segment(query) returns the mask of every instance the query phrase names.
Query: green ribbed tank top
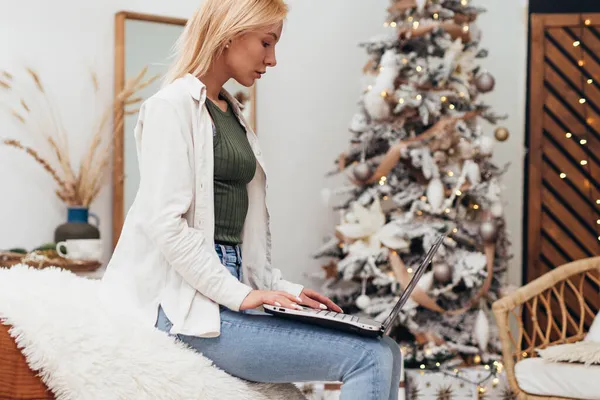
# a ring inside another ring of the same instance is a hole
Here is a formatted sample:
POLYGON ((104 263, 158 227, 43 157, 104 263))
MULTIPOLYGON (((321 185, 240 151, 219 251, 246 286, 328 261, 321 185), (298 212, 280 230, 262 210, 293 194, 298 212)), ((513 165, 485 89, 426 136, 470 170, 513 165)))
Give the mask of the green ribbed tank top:
POLYGON ((208 111, 212 118, 215 126, 214 137, 214 200, 215 222, 215 242, 219 242, 231 244, 242 244, 241 235, 248 208, 248 197, 246 185, 253 179, 256 171, 256 159, 247 138, 245 130, 239 121, 229 103, 226 111, 221 110, 218 105, 207 99, 206 104, 208 111))

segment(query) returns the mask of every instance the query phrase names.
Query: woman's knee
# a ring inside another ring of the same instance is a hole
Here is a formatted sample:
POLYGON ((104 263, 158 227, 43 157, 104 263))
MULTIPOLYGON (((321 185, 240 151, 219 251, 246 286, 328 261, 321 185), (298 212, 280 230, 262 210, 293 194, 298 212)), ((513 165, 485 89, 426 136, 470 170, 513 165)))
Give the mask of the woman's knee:
POLYGON ((380 369, 382 374, 387 374, 391 373, 394 367, 396 357, 390 346, 387 342, 383 340, 370 341, 367 346, 367 350, 365 356, 369 358, 369 362, 375 365, 380 369))

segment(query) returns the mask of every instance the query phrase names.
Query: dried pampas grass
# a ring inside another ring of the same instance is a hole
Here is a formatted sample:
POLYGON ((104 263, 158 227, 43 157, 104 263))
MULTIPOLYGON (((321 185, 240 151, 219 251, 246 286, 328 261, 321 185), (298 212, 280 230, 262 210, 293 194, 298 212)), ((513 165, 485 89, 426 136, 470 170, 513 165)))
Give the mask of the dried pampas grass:
MULTIPOLYGON (((25 99, 30 93, 21 90, 22 86, 13 75, 5 71, 0 71, 0 92, 6 92, 16 98, 13 105, 0 103, 35 139, 40 139, 49 152, 49 156, 42 155, 40 151, 24 145, 19 141, 11 139, 5 139, 0 142, 6 145, 25 152, 46 170, 58 186, 56 193, 59 198, 69 206, 78 206, 89 207, 99 193, 105 183, 110 163, 115 136, 123 126, 125 115, 131 115, 135 110, 124 110, 126 106, 137 105, 143 100, 134 95, 155 81, 158 77, 145 78, 147 68, 142 69, 138 75, 127 81, 123 90, 117 94, 110 105, 104 110, 92 135, 90 146, 76 169, 70 159, 68 138, 60 117, 48 95, 39 74, 31 68, 25 68, 26 75, 35 88, 33 99, 25 99), (29 100, 38 100, 49 114, 48 121, 34 113, 34 102, 29 100)), ((94 90, 97 94, 100 87, 96 73, 92 72, 91 79, 94 90)))

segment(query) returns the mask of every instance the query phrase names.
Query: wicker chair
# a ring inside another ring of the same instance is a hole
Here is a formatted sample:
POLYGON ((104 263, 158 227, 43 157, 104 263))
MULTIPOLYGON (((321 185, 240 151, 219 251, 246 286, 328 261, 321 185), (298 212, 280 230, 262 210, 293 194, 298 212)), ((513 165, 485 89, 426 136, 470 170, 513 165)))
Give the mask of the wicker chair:
POLYGON ((584 295, 584 283, 586 278, 600 286, 600 257, 594 257, 565 264, 547 273, 493 304, 493 311, 498 325, 507 376, 512 389, 520 399, 566 400, 564 397, 545 397, 528 394, 520 388, 515 375, 515 364, 527 357, 537 357, 536 350, 555 345, 580 341, 586 336, 586 329, 594 318, 597 310, 591 303, 590 294, 584 295), (567 310, 567 303, 577 306, 577 316, 567 310), (554 318, 547 318, 553 315, 552 310, 554 308, 554 318), (515 328, 516 332, 511 331, 511 325, 515 328))
POLYGON ((0 399, 23 400, 49 400, 54 398, 42 381, 29 367, 24 356, 18 348, 14 340, 8 333, 10 327, 0 323, 0 399))

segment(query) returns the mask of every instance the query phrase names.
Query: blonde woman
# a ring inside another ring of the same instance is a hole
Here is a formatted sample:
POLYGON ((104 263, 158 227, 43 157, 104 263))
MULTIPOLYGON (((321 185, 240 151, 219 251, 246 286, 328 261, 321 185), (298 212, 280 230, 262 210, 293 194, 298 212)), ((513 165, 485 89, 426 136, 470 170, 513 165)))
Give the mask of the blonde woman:
POLYGON ((302 306, 343 311, 329 299, 314 291, 282 279, 280 270, 271 266, 269 216, 265 201, 267 184, 264 161, 256 136, 245 121, 235 99, 222 88, 229 78, 249 87, 276 63, 275 48, 281 36, 287 7, 282 0, 204 0, 202 6, 189 21, 178 43, 178 51, 163 88, 143 104, 135 130, 141 180, 136 198, 126 218, 122 232, 104 279, 123 291, 142 312, 148 323, 188 344, 230 374, 252 382, 342 381, 342 399, 397 399, 401 369, 399 346, 390 339, 371 339, 277 318, 255 310, 263 304, 280 305, 290 308, 302 306))

